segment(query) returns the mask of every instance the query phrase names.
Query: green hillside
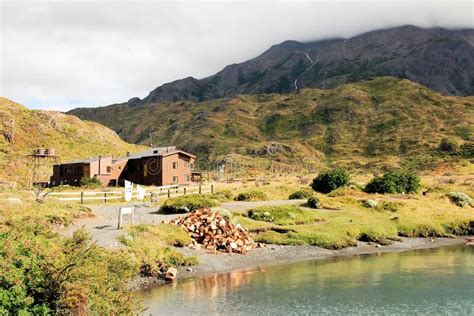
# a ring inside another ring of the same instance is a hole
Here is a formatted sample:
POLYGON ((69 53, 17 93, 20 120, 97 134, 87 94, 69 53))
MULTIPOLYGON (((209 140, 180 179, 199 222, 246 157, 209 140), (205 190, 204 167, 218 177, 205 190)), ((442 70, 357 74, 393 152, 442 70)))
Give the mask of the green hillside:
POLYGON ((118 104, 96 109, 77 109, 69 112, 84 119, 97 121, 115 130, 122 137, 129 142, 149 144, 149 135, 152 131, 154 144, 163 145, 171 144, 181 146, 202 158, 207 157, 213 162, 232 157, 240 161, 253 162, 274 160, 293 165, 305 161, 317 165, 330 162, 356 168, 384 168, 392 166, 427 163, 441 156, 435 151, 443 138, 448 138, 459 145, 472 141, 474 121, 474 97, 458 97, 444 96, 416 83, 390 77, 380 77, 374 79, 341 86, 331 90, 305 89, 295 94, 247 95, 198 103, 186 102, 162 103, 143 105, 118 104))
MULTIPOLYGON (((128 151, 137 151, 139 146, 129 144, 125 142, 113 131, 97 123, 82 121, 76 117, 58 112, 46 111, 36 111, 30 110, 19 104, 0 96, 0 180, 18 182, 23 184, 27 181, 26 155, 30 154, 35 148, 53 148, 60 157, 61 161, 100 155, 124 154, 128 151)), ((41 169, 42 180, 46 180, 52 171, 50 166, 41 169)))

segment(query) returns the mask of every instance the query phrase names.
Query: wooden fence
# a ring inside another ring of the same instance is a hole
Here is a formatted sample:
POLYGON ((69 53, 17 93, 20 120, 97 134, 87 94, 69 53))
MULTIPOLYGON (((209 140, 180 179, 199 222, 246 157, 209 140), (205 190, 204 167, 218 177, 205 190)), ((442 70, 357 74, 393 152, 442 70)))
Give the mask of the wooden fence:
MULTIPOLYGON (((181 187, 177 185, 172 185, 168 186, 157 187, 150 189, 145 189, 145 200, 148 199, 152 201, 190 194, 212 194, 214 191, 213 185, 205 185, 181 187)), ((82 204, 86 201, 90 201, 94 200, 99 202, 103 201, 105 203, 110 200, 124 200, 125 195, 124 190, 117 190, 115 191, 102 191, 98 192, 94 191, 60 192, 53 192, 47 195, 56 198, 61 201, 78 201, 82 204)), ((133 190, 131 198, 137 200, 138 195, 137 190, 133 190)))

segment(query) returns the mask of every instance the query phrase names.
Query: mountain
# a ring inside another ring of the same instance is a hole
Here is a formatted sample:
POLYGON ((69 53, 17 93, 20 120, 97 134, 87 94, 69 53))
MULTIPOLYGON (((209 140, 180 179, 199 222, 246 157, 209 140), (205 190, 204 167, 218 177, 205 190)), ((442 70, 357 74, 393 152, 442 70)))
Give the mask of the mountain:
POLYGON ((187 100, 198 102, 219 98, 235 96, 241 94, 287 93, 299 88, 313 87, 320 88, 332 88, 341 84, 353 82, 375 76, 391 76, 408 79, 426 86, 435 91, 448 95, 458 95, 463 96, 474 95, 474 29, 450 30, 439 28, 425 29, 409 25, 395 28, 374 31, 346 39, 332 39, 303 43, 295 41, 286 41, 271 48, 256 58, 237 64, 229 65, 215 75, 200 80, 190 77, 165 84, 156 88, 145 99, 133 98, 129 100, 129 105, 136 105, 160 102, 187 100))
MULTIPOLYGON (((115 132, 104 126, 93 122, 85 122, 74 116, 52 111, 40 111, 30 110, 19 104, 0 96, 0 180, 14 181, 25 184, 27 180, 27 155, 37 148, 53 148, 62 161, 100 155, 115 155, 124 154, 128 151, 135 151, 140 150, 141 146, 129 144, 123 141, 115 132)), ((51 162, 40 170, 42 180, 46 180, 51 172, 51 162)))
POLYGON ((449 138, 460 144, 473 141, 474 123, 474 97, 463 97, 445 96, 409 80, 390 77, 379 77, 368 80, 339 86, 333 89, 319 89, 311 88, 301 89, 298 93, 245 95, 199 102, 188 101, 149 103, 138 106, 131 104, 112 105, 107 107, 77 109, 70 112, 83 119, 97 121, 113 129, 128 142, 149 144, 150 132, 156 145, 174 144, 213 162, 218 162, 233 159, 238 162, 255 164, 261 162, 265 165, 270 159, 294 166, 303 163, 313 163, 320 164, 332 161, 357 167, 369 166, 379 160, 386 164, 398 164, 421 163, 418 159, 428 160, 443 138, 449 138))

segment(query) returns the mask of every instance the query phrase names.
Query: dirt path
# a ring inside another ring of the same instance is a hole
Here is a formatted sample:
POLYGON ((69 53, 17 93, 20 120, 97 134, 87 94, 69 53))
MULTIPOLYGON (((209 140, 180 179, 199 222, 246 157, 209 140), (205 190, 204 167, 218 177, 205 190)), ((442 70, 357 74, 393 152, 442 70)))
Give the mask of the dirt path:
MULTIPOLYGON (((96 217, 76 219, 74 223, 59 232, 65 236, 71 236, 74 231, 83 227, 90 232, 99 245, 110 248, 119 248, 121 246, 117 239, 124 231, 117 229, 118 221, 118 214, 120 205, 109 205, 101 204, 99 205, 93 205, 89 206, 96 217)), ((183 214, 169 215, 157 214, 158 206, 151 206, 146 203, 138 204, 132 204, 135 208, 135 223, 138 224, 142 223, 147 224, 160 224, 163 220, 168 221, 183 214)), ((248 202, 230 202, 222 203, 221 207, 225 208, 231 211, 242 211, 257 206, 302 204, 305 200, 274 200, 272 201, 248 202)), ((128 216, 123 219, 125 224, 129 223, 128 216)), ((122 206, 128 206, 127 203, 122 206)))
MULTIPOLYGON (((71 236, 74 231, 83 227, 90 232, 99 245, 110 248, 117 248, 121 246, 118 242, 116 238, 123 234, 123 230, 117 229, 118 221, 118 214, 120 205, 94 205, 89 206, 96 217, 77 219, 74 223, 63 230, 59 232, 65 236, 71 236)), ((149 224, 159 224, 164 220, 168 221, 180 215, 170 215, 156 214, 158 207, 145 204, 132 204, 135 208, 135 214, 134 219, 136 224, 144 223, 149 224)), ((124 223, 129 224, 129 217, 124 217, 124 223)))

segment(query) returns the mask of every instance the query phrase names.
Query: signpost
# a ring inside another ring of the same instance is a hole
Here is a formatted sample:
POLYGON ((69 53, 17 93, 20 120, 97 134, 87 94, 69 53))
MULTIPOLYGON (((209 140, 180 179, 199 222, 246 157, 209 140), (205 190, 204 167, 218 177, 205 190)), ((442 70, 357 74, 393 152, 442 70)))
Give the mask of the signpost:
POLYGON ((126 202, 130 202, 132 199, 133 183, 129 181, 125 180, 124 186, 125 185, 124 195, 124 199, 126 202))

